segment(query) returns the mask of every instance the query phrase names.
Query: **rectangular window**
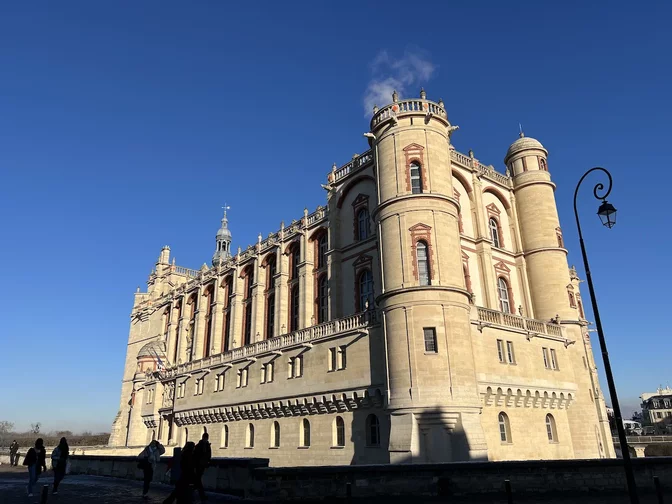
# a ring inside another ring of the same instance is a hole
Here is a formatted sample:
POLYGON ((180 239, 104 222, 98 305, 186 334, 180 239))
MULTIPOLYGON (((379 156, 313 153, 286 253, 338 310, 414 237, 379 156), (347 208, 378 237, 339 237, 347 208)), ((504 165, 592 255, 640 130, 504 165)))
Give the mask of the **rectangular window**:
POLYGON ((273 364, 274 363, 270 362, 262 365, 261 370, 261 383, 269 383, 273 381, 273 364))
POLYGON ((656 418, 660 419, 661 417, 662 419, 662 412, 656 412, 656 418))
POLYGON ((223 391, 224 387, 224 374, 222 371, 222 373, 216 376, 215 385, 215 392, 222 391, 223 391))
POLYGON ((328 371, 335 371, 336 369, 336 359, 337 361, 336 347, 332 347, 328 349, 329 354, 328 355, 328 371))
POLYGON ((303 356, 299 355, 300 356, 291 357, 288 362, 288 378, 298 378, 302 376, 303 366, 303 356))
POLYGON ((508 363, 511 364, 515 364, 515 357, 514 353, 513 344, 511 341, 507 341, 507 353, 508 363))
POLYGON ((550 349, 551 367, 553 370, 557 370, 558 368, 557 357, 555 349, 550 349))
POLYGON ((248 384, 248 368, 244 368, 242 374, 242 382, 241 386, 245 388, 248 384))
POLYGON ((346 346, 343 345, 338 347, 338 351, 337 368, 339 370, 344 370, 346 367, 346 346))
POLYGON ((436 353, 438 352, 436 336, 435 328, 424 328, 423 330, 424 336, 424 340, 425 352, 430 353, 436 353))
POLYGON ((542 348, 542 352, 544 363, 544 365, 546 369, 550 369, 550 364, 548 350, 548 349, 544 347, 542 348))
POLYGON ((497 346, 499 362, 504 363, 506 362, 505 357, 504 348, 504 344, 503 340, 498 339, 497 342, 497 346))

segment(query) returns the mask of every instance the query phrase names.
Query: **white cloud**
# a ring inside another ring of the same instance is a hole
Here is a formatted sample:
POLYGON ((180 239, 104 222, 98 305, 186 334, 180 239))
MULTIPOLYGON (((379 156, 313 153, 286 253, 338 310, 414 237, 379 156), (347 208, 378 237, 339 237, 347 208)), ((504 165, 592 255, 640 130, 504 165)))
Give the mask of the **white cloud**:
POLYGON ((420 87, 430 79, 436 68, 424 52, 418 49, 407 49, 401 58, 394 58, 385 50, 378 53, 370 65, 372 78, 367 87, 363 103, 366 116, 370 116, 374 105, 382 106, 392 102, 392 93, 395 89, 402 98, 407 92, 419 92, 420 87), (418 90, 412 90, 415 86, 418 90))

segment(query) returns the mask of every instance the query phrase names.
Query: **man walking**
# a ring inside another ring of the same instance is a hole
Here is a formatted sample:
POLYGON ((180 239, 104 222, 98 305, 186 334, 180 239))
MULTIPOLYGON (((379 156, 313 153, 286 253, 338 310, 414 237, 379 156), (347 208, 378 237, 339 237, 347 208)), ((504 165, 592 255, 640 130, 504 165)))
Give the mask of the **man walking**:
POLYGON ((10 466, 17 466, 18 462, 19 454, 18 455, 19 446, 16 440, 14 440, 10 445, 9 451, 10 453, 10 466))
POLYGON ((211 446, 208 440, 209 436, 207 432, 202 435, 202 438, 196 446, 194 456, 195 454, 196 470, 195 485, 198 491, 201 502, 207 500, 202 482, 202 477, 206 468, 208 467, 211 459, 211 446))

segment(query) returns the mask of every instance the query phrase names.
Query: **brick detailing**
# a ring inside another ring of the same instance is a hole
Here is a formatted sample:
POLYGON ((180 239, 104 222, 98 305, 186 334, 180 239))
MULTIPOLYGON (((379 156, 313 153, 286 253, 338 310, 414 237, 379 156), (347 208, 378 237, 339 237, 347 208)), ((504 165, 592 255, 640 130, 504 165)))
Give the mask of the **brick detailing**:
MULTIPOLYGON (((509 301, 509 307, 511 313, 515 314, 515 303, 512 286, 510 275, 511 270, 504 262, 500 261, 494 265, 495 274, 497 281, 502 278, 506 281, 508 293, 509 301)), ((498 301, 499 299, 499 285, 495 285, 498 291, 498 301)))
POLYGON ((428 251, 427 253, 428 257, 430 276, 430 281, 435 278, 432 240, 431 227, 422 223, 418 223, 411 227, 409 230, 411 234, 411 248, 413 271, 413 276, 416 281, 419 281, 417 262, 417 254, 416 252, 417 242, 422 240, 426 242, 428 251))
POLYGON ((412 143, 405 147, 403 150, 405 157, 405 170, 406 190, 410 193, 412 189, 411 186, 411 179, 410 166, 413 161, 417 162, 420 166, 420 170, 423 192, 428 189, 427 172, 424 162, 424 147, 418 144, 412 143))

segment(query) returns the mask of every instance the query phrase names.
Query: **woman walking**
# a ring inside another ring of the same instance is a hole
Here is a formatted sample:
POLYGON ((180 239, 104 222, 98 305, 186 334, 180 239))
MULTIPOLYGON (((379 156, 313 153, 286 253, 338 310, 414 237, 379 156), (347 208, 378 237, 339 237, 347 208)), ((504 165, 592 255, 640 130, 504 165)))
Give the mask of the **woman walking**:
POLYGON ((172 504, 177 498, 177 504, 190 504, 192 501, 193 487, 196 477, 196 467, 194 455, 195 444, 189 440, 181 451, 179 462, 179 475, 178 479, 175 483, 175 488, 167 498, 163 502, 163 504, 172 504))
POLYGON ((146 498, 149 490, 150 483, 151 483, 156 465, 160 460, 161 455, 165 454, 165 448, 157 440, 153 440, 138 456, 139 460, 138 467, 143 470, 143 498, 146 498))
POLYGON ((53 495, 57 495, 59 485, 65 476, 67 464, 67 460, 69 456, 69 447, 66 438, 62 437, 60 440, 59 444, 52 453, 52 464, 54 472, 53 495))
POLYGON ((40 474, 47 471, 46 464, 46 455, 42 437, 35 440, 35 446, 28 451, 24 460, 23 465, 28 467, 29 478, 28 489, 28 496, 33 497, 33 488, 40 474))

